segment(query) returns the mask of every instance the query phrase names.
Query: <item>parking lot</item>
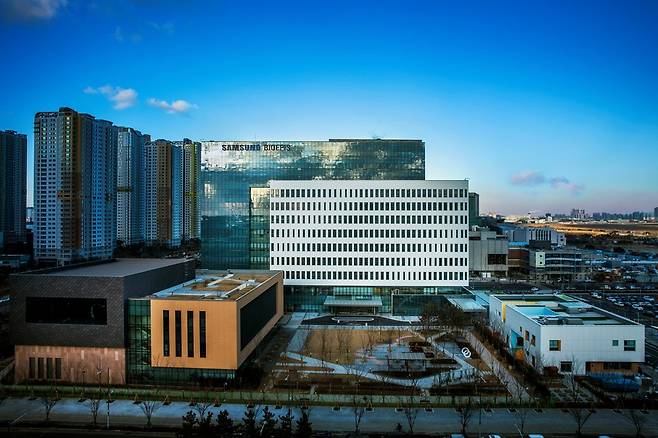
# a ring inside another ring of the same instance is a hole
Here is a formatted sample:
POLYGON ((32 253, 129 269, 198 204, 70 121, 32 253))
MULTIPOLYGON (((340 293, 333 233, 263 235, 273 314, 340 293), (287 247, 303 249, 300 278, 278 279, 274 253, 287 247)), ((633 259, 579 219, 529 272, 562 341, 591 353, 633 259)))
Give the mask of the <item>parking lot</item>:
POLYGON ((623 316, 640 323, 646 325, 646 362, 654 368, 658 366, 658 294, 654 293, 639 292, 609 291, 595 291, 587 293, 581 292, 571 294, 598 307, 623 316))

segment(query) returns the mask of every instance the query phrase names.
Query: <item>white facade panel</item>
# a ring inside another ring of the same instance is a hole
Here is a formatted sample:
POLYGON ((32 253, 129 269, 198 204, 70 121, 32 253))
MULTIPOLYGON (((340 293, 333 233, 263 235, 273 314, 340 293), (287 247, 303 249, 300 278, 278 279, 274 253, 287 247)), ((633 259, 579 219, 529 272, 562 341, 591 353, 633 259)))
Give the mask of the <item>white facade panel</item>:
POLYGON ((468 181, 425 181, 397 180, 373 181, 315 180, 311 181, 270 181, 270 269, 284 270, 286 285, 343 286, 468 286, 468 181))

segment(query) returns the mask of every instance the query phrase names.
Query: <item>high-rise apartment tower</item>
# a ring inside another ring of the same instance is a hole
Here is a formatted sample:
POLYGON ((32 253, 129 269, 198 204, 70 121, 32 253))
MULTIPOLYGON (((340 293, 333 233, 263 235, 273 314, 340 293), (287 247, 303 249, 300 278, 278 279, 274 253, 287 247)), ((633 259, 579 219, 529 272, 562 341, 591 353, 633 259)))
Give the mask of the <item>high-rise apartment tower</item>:
POLYGON ((34 197, 35 219, 34 253, 36 261, 63 264, 79 260, 111 257, 116 241, 116 141, 117 129, 111 122, 97 119, 90 115, 76 112, 72 109, 64 107, 55 112, 36 112, 34 123, 34 197))
POLYGON ((27 140, 26 135, 17 133, 13 131, 0 131, 0 234, 5 243, 12 242, 19 242, 25 240, 26 226, 26 162, 27 140))

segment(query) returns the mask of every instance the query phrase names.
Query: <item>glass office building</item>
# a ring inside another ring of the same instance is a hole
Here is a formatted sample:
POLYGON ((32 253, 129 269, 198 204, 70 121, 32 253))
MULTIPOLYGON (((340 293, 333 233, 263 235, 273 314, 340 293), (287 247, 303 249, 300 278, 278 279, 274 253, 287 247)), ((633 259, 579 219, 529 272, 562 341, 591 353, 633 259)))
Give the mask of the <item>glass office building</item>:
POLYGON ((269 203, 267 187, 270 180, 314 180, 318 179, 357 180, 423 180, 425 176, 425 146, 422 140, 332 139, 328 141, 278 141, 258 142, 236 141, 202 141, 201 183, 201 259, 203 268, 218 269, 269 269, 269 203))

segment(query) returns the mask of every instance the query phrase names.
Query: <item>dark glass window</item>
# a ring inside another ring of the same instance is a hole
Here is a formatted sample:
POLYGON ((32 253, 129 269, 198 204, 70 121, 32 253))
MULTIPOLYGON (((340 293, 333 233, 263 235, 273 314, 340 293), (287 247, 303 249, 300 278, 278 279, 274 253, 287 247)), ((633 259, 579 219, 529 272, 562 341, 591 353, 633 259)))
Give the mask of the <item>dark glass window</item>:
POLYGON ((274 285, 240 310, 240 348, 244 349, 247 345, 270 320, 276 314, 276 285, 274 285))
POLYGON ((176 357, 182 357, 182 322, 181 311, 175 311, 175 353, 176 357))
POLYGON ((188 357, 194 357, 194 312, 192 311, 187 311, 187 353, 188 357))
POLYGON ((169 310, 163 310, 163 356, 168 357, 170 354, 170 349, 169 322, 169 310))
POLYGON ((29 297, 26 297, 26 322, 31 323, 72 324, 103 325, 107 325, 107 304, 105 299, 75 298, 29 297))
POLYGON ((44 379, 45 377, 45 369, 44 358, 38 358, 37 365, 38 363, 38 378, 40 379, 44 379))
POLYGON ((36 360, 33 356, 29 358, 29 363, 28 378, 31 379, 35 379, 36 375, 36 360))
POLYGON ((51 358, 47 358, 46 361, 46 373, 47 379, 52 379, 54 378, 54 374, 53 359, 51 358))
POLYGON ((206 311, 200 311, 199 324, 200 341, 199 339, 200 346, 200 357, 205 359, 206 355, 206 311))
POLYGON ((487 255, 488 259, 488 264, 506 264, 507 255, 505 254, 489 254, 487 255))
POLYGON ((60 380, 62 377, 61 373, 62 369, 62 365, 61 358, 55 358, 55 379, 60 380))

